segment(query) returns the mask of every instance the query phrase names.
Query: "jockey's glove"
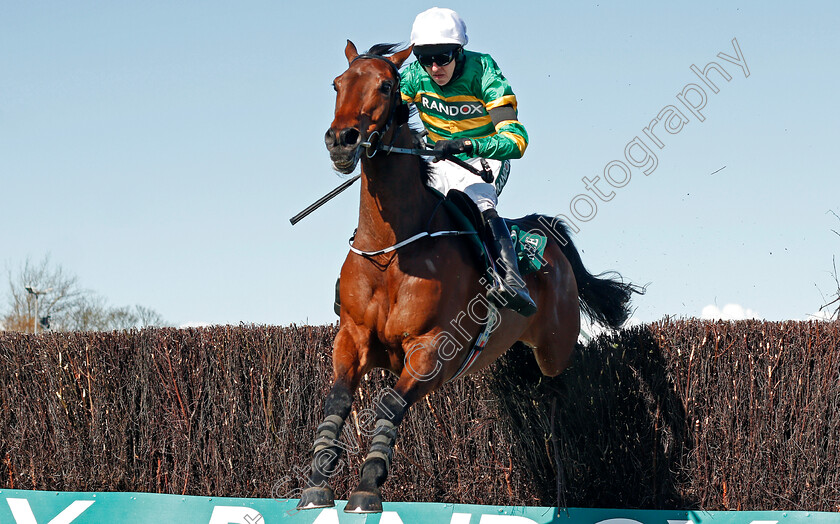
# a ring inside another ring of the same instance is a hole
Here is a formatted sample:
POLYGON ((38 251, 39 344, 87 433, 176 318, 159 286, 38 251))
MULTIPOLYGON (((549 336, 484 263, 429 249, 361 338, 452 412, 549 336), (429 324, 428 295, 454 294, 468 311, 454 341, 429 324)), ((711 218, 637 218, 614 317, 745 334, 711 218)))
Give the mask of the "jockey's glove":
POLYGON ((472 153, 474 149, 472 140, 467 138, 460 138, 458 139, 436 141, 433 151, 440 152, 442 158, 462 153, 467 154, 472 153))

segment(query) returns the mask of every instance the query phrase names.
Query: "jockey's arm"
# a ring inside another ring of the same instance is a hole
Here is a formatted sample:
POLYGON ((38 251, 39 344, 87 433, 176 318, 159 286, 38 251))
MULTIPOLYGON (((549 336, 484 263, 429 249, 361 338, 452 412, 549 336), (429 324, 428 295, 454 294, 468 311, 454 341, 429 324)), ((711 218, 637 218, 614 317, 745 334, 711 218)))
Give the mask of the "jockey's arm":
POLYGON ((481 138, 473 139, 473 151, 471 155, 500 160, 517 159, 522 157, 528 144, 528 135, 523 125, 518 120, 516 111, 510 104, 492 108, 488 111, 497 132, 493 135, 481 138))

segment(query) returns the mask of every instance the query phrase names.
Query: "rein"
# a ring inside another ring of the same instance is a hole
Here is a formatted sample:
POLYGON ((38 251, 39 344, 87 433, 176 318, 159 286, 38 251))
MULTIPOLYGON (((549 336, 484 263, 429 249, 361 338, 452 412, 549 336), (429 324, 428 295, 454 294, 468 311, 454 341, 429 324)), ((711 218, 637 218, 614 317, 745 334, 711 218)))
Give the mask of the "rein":
POLYGON ((376 149, 379 151, 384 151, 389 154, 392 152, 396 153, 433 157, 437 160, 442 160, 449 161, 469 171, 473 174, 482 178, 485 183, 493 183, 494 179, 489 165, 484 158, 480 159, 482 166, 481 171, 468 163, 455 156, 445 156, 439 151, 424 149, 413 149, 396 147, 389 145, 378 145, 376 149))

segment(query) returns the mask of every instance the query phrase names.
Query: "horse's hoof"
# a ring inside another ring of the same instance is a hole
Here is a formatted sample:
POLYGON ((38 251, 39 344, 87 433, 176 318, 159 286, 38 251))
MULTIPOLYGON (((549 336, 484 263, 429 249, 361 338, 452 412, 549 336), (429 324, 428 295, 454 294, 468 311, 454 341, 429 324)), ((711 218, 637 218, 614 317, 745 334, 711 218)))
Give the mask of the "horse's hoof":
POLYGON ((327 487, 311 487, 305 489, 302 493, 297 509, 310 509, 334 507, 334 495, 332 489, 327 487))
POLYGON ((364 491, 354 491, 350 496, 344 509, 348 513, 380 513, 383 511, 381 498, 378 492, 364 491))

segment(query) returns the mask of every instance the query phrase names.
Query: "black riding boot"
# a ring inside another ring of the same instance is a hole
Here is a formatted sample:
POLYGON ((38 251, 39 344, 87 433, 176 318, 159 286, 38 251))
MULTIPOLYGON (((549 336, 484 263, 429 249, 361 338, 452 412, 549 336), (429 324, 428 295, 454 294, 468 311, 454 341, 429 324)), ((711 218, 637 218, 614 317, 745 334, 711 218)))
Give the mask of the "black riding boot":
POLYGON ((501 289, 496 290, 504 300, 500 305, 527 317, 533 315, 537 309, 535 302, 529 295, 518 269, 518 262, 511 239, 509 230, 503 218, 498 215, 495 209, 489 209, 482 213, 485 222, 488 239, 488 248, 501 275, 501 289))

